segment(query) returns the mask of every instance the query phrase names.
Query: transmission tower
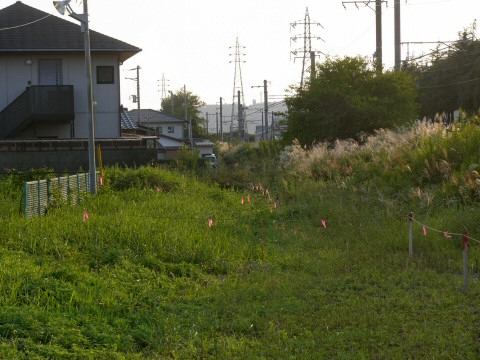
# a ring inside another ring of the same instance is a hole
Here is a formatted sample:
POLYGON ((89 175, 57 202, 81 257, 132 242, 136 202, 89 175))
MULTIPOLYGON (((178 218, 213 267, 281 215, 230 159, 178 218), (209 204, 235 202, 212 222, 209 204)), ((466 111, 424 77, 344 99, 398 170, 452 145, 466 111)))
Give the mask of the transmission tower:
MULTIPOLYGON (((169 80, 166 79, 164 73, 162 73, 162 77, 160 83, 160 111, 165 110, 162 108, 163 102, 163 101, 167 96, 167 87, 169 86, 167 83, 169 80)), ((157 86, 158 88, 158 84, 157 82, 157 86)), ((158 80, 157 81, 158 83, 158 80)))
POLYGON ((231 63, 233 62, 235 66, 234 75, 233 93, 232 102, 231 120, 230 127, 230 141, 232 141, 233 133, 233 124, 237 121, 238 127, 238 133, 241 141, 245 140, 243 138, 245 130, 244 112, 243 110, 245 107, 244 101, 243 82, 241 68, 241 64, 246 62, 241 59, 247 54, 242 53, 242 50, 246 48, 240 45, 237 36, 235 46, 229 49, 235 48, 234 52, 229 54, 229 56, 234 56, 234 60, 229 62, 231 63))
POLYGON ((322 38, 316 35, 312 35, 311 30, 312 25, 319 26, 323 29, 323 26, 319 22, 315 22, 310 19, 309 11, 307 6, 305 16, 303 20, 296 21, 290 24, 291 28, 296 29, 297 26, 303 26, 304 30, 303 34, 297 35, 290 38, 291 42, 297 42, 297 40, 303 40, 303 48, 294 49, 291 53, 294 57, 294 61, 298 58, 302 58, 302 70, 301 75, 300 88, 304 87, 303 86, 306 69, 310 68, 310 75, 315 72, 315 59, 316 53, 324 54, 320 51, 312 49, 312 40, 319 40, 324 41, 322 38), (311 64, 309 68, 306 64, 309 58, 311 62, 311 64))

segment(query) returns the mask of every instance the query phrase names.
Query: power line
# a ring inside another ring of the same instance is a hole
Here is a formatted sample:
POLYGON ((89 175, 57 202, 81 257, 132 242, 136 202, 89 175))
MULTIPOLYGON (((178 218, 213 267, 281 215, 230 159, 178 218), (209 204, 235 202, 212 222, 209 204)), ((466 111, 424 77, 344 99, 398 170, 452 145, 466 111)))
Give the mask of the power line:
POLYGON ((447 84, 436 85, 434 86, 420 87, 417 89, 429 89, 442 87, 446 87, 448 86, 462 84, 472 82, 479 80, 480 80, 480 76, 479 78, 476 78, 468 80, 451 83, 447 84))
POLYGON ((28 23, 23 24, 15 26, 4 28, 0 28, 0 31, 3 31, 15 29, 31 25, 35 23, 43 20, 53 15, 54 14, 49 14, 41 18, 28 23))

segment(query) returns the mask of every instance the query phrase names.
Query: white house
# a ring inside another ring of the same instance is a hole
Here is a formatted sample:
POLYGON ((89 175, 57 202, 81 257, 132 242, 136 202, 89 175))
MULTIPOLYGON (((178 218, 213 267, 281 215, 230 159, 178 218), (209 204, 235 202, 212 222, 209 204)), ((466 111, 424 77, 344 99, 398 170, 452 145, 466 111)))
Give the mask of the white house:
POLYGON ((137 109, 128 111, 128 113, 136 122, 138 126, 146 127, 153 130, 157 139, 157 160, 169 160, 176 159, 179 155, 179 150, 184 146, 190 144, 185 138, 185 133, 184 128, 186 123, 185 119, 167 114, 160 111, 149 109, 141 109, 139 113, 137 109))
MULTIPOLYGON (((179 154, 179 150, 184 146, 190 147, 191 141, 185 135, 185 130, 186 120, 182 118, 151 109, 141 109, 140 112, 136 109, 127 112, 129 116, 134 119, 139 127, 145 127, 153 130, 158 139, 157 144, 157 160, 169 160, 177 158, 179 154)), ((214 144, 210 141, 206 139, 193 138, 192 140, 194 149, 197 149, 201 157, 212 154, 214 144)))
MULTIPOLYGON (((16 3, 0 10, 0 70, 0 139, 79 139, 88 137, 87 100, 84 48, 84 40, 80 25, 41 11, 17 1, 16 3)), ((91 30, 92 83, 95 106, 95 138, 118 138, 121 134, 120 111, 120 65, 127 59, 138 53, 142 49, 91 30)))

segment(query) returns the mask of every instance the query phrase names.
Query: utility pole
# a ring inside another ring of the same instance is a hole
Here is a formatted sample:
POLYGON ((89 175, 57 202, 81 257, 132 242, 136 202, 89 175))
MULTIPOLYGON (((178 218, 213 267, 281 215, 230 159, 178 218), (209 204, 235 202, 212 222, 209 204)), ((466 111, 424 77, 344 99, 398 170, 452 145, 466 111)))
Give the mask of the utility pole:
POLYGON ((271 128, 272 139, 275 140, 275 136, 274 121, 274 113, 272 110, 271 128))
POLYGON ((221 139, 223 143, 224 138, 222 137, 224 136, 223 131, 223 99, 224 98, 220 97, 220 127, 221 139))
POLYGON ((383 61, 382 58, 382 13, 381 9, 382 3, 387 3, 387 0, 357 0, 355 1, 342 1, 342 4, 346 10, 345 4, 354 4, 358 8, 358 4, 362 4, 374 11, 376 16, 376 50, 374 56, 377 67, 377 72, 382 72, 383 61), (370 5, 375 2, 375 8, 372 8, 370 5))
POLYGON ((189 122, 189 134, 190 144, 190 148, 192 151, 194 147, 193 138, 193 134, 192 121, 192 117, 190 117, 189 122))
POLYGON ((264 110, 265 128, 265 134, 266 140, 269 140, 268 129, 268 95, 267 80, 264 80, 264 110))
MULTIPOLYGON (((264 94, 264 110, 262 114, 262 139, 265 140, 269 140, 268 129, 268 81, 264 80, 263 84, 264 94)), ((250 88, 257 88, 262 86, 253 86, 250 88)))
POLYGON ((290 26, 295 29, 299 25, 303 25, 304 29, 304 33, 300 35, 296 35, 290 38, 291 42, 295 42, 298 40, 304 40, 303 48, 296 49, 290 52, 294 55, 294 60, 297 58, 302 58, 302 69, 300 85, 300 89, 303 89, 304 77, 306 70, 306 64, 309 56, 310 58, 313 51, 314 55, 317 52, 324 54, 317 50, 312 49, 312 39, 316 40, 320 40, 324 41, 320 36, 312 35, 311 30, 311 25, 320 26, 323 30, 323 26, 318 22, 312 22, 309 13, 308 9, 307 7, 304 19, 291 23, 290 26), (302 56, 297 56, 298 52, 302 54, 302 56))
POLYGON ((382 3, 382 0, 376 0, 375 10, 376 18, 376 54, 377 72, 381 73, 382 71, 383 62, 382 35, 382 11, 381 7, 382 3))
POLYGON ((129 71, 135 71, 136 69, 136 78, 125 78, 131 80, 136 81, 137 90, 137 94, 133 98, 135 104, 136 101, 137 105, 137 121, 140 126, 141 120, 141 112, 140 93, 140 65, 135 68, 129 69, 129 71))
POLYGON ((400 0, 394 0, 394 25, 395 29, 394 33, 395 47, 395 71, 400 71, 401 67, 401 15, 401 11, 400 0))
POLYGON ((241 100, 241 92, 240 90, 236 93, 238 93, 238 132, 239 140, 240 142, 244 142, 244 132, 245 130, 244 125, 243 110, 241 100))
POLYGON ((187 98, 186 85, 184 85, 184 106, 185 116, 185 120, 188 120, 188 116, 187 103, 187 98))
POLYGON ((218 120, 219 120, 218 116, 218 112, 216 112, 216 131, 217 139, 218 141, 219 129, 219 125, 218 120))
POLYGON ((209 117, 209 115, 207 111, 206 114, 206 132, 208 136, 209 117))
POLYGON ((171 114, 173 117, 174 113, 174 99, 173 92, 169 90, 170 95, 171 99, 171 114))

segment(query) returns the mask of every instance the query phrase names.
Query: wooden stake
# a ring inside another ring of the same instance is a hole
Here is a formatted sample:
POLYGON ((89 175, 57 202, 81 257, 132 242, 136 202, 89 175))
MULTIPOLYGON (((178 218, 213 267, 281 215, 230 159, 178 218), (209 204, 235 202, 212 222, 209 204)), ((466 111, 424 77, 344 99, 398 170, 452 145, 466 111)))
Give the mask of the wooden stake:
POLYGON ((413 255, 413 217, 413 213, 412 211, 409 215, 409 256, 412 257, 413 255))
POLYGON ((264 221, 262 218, 261 223, 262 230, 261 247, 262 257, 262 261, 264 261, 264 221))
POLYGON ((467 292, 468 290, 468 233, 464 231, 463 240, 464 247, 463 256, 463 266, 464 284, 464 291, 467 292))

